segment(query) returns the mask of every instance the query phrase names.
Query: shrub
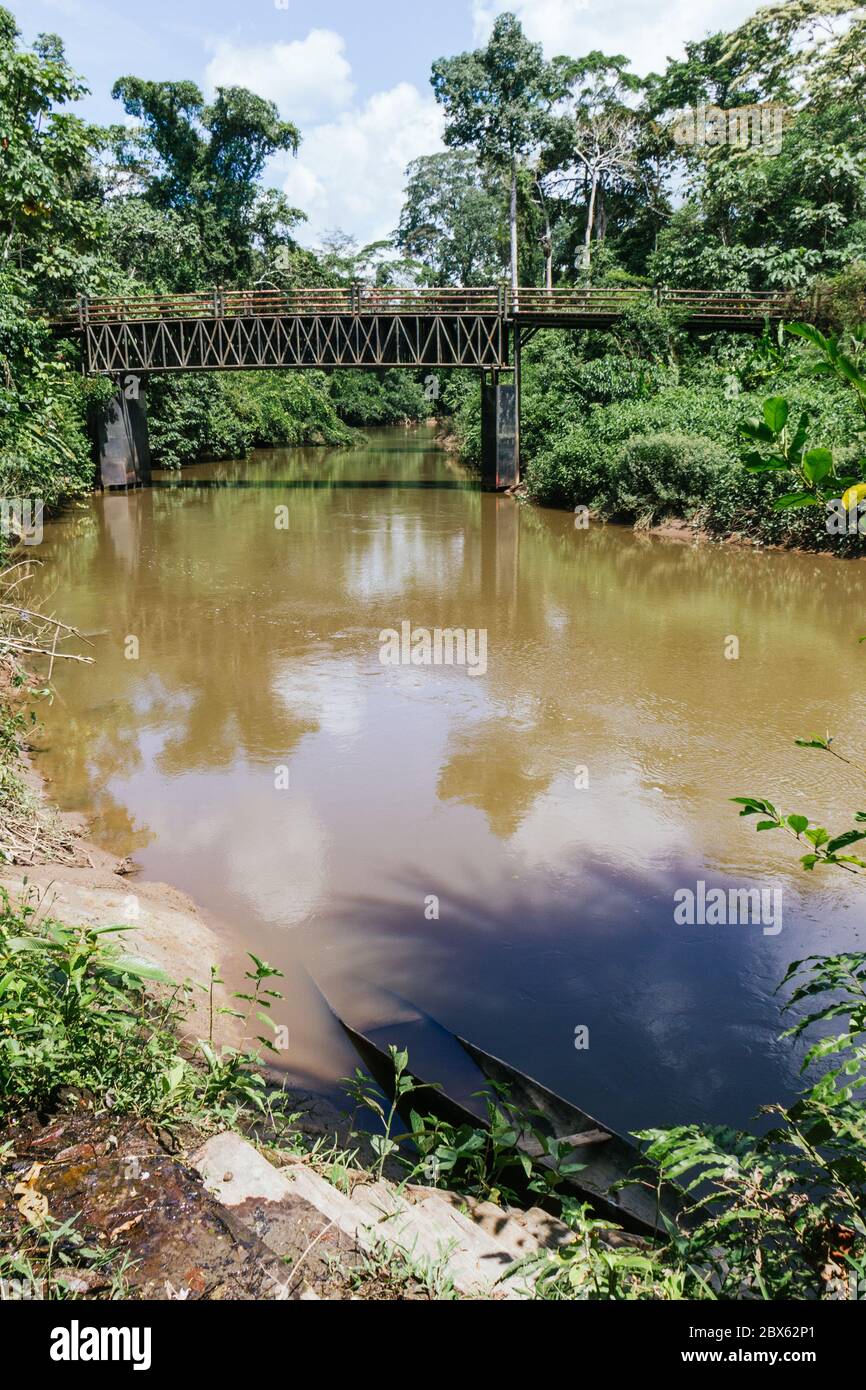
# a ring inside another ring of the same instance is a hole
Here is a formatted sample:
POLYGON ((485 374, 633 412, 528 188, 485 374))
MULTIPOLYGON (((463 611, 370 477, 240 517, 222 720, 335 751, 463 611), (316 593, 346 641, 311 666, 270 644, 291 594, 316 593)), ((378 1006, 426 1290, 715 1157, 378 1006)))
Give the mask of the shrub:
POLYGON ((853 262, 837 275, 820 285, 822 305, 825 309, 832 325, 837 328, 850 329, 866 321, 866 262, 859 260, 853 262))
POLYGON ((524 477, 531 497, 540 502, 563 505, 587 504, 604 513, 613 514, 619 505, 619 492, 616 480, 617 456, 622 445, 633 436, 648 434, 682 434, 731 441, 731 457, 742 407, 728 399, 721 389, 673 386, 648 397, 592 407, 586 417, 564 428, 528 462, 524 477))
MULTIPOLYGON (((179 1032, 189 1022, 189 986, 172 985, 155 967, 124 952, 115 942, 129 927, 70 926, 41 916, 31 904, 13 904, 5 890, 0 891, 0 1119, 27 1109, 51 1109, 63 1088, 76 1087, 119 1113, 137 1113, 157 1119, 167 1127, 181 1118, 203 1118, 239 1102, 263 1109, 264 1078, 256 1067, 261 1053, 225 1046, 217 1050, 210 1035, 196 1045, 203 1064, 194 1063, 191 1046, 180 1043, 179 1032), (160 1000, 147 987, 156 980, 172 990, 160 1000)), ((247 988, 231 996, 246 1006, 243 1011, 227 1010, 244 1021, 245 1036, 253 1020, 267 1024, 271 998, 282 997, 268 983, 281 973, 251 954, 253 969, 246 972, 247 988)), ((211 969, 210 1018, 214 1012, 213 986, 220 981, 211 969)), ((264 1035, 255 1040, 272 1050, 274 1046, 264 1035)))
POLYGON ((32 316, 24 283, 11 272, 0 273, 0 496, 40 499, 49 510, 65 497, 84 494, 93 484, 94 469, 85 425, 88 400, 105 392, 103 382, 86 382, 75 369, 74 353, 68 344, 56 344, 44 321, 32 316))
POLYGON ((524 481, 530 495, 535 501, 549 505, 571 506, 579 502, 603 511, 609 501, 611 472, 609 458, 586 424, 582 423, 573 427, 548 449, 529 459, 524 471, 524 481))
POLYGON ((148 390, 148 423, 154 464, 173 469, 200 459, 241 457, 254 447, 346 442, 350 436, 336 414, 323 373, 242 372, 153 377, 148 390))
POLYGON ((630 438, 618 451, 614 464, 615 496, 611 503, 615 512, 647 524, 661 516, 686 514, 706 501, 713 478, 724 469, 728 460, 725 449, 707 437, 682 433, 654 433, 630 438))

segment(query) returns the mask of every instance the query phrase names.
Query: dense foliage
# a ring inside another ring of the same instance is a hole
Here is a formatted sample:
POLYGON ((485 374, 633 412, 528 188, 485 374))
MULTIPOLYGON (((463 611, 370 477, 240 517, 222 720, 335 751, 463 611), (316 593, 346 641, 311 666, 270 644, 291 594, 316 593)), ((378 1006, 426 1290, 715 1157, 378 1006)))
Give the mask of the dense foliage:
MULTIPOLYGON (((86 89, 65 60, 60 39, 43 35, 28 51, 20 45, 13 17, 0 7, 0 493, 5 498, 38 500, 47 508, 91 489, 95 477, 86 417, 110 395, 110 383, 82 378, 74 343, 57 341, 40 315, 75 293, 126 294, 190 290, 217 283, 247 285, 263 278, 285 284, 342 284, 363 276, 371 261, 346 238, 336 237, 318 256, 300 249, 291 233, 304 216, 260 180, 267 161, 275 152, 296 150, 300 134, 269 102, 242 88, 220 89, 210 104, 190 82, 150 82, 126 75, 113 88, 128 121, 102 130, 88 125, 70 110, 86 89)), ((259 445, 347 442, 350 427, 418 419, 430 411, 421 386, 409 373, 280 374, 276 373, 217 374, 148 380, 148 408, 154 461, 172 467, 203 457, 230 457, 259 445)))

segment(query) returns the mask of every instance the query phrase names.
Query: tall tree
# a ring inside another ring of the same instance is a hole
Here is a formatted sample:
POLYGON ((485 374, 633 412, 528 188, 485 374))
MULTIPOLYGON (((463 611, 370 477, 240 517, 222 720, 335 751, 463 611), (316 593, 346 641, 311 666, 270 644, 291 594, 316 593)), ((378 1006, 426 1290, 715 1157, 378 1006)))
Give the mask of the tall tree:
MULTIPOLYGON (((296 126, 281 119, 276 105, 241 87, 218 88, 213 102, 207 104, 194 82, 157 82, 126 76, 114 83, 113 96, 122 101, 125 111, 141 123, 128 137, 121 156, 127 166, 137 172, 143 197, 157 209, 173 211, 197 224, 207 261, 201 273, 231 278, 248 277, 252 268, 252 244, 264 226, 274 227, 274 206, 263 208, 259 180, 268 159, 279 150, 297 151, 300 139, 296 126)), ((284 224, 295 211, 282 204, 278 211, 284 224)))
POLYGON ((489 283, 503 271, 507 252, 506 231, 497 197, 485 184, 475 156, 469 150, 450 150, 416 159, 409 165, 404 205, 397 234, 398 245, 408 254, 428 266, 436 284, 476 285, 489 283))
POLYGON ((99 229, 99 204, 89 162, 94 132, 80 118, 62 108, 78 99, 88 90, 66 62, 61 41, 55 35, 41 35, 28 51, 20 48, 14 19, 8 11, 0 7, 0 264, 10 264, 27 273, 42 288, 71 290, 84 271, 89 253, 95 245, 99 229))
POLYGON ((604 197, 607 186, 640 177, 637 155, 641 124, 633 108, 626 102, 643 88, 641 79, 627 71, 628 59, 623 55, 606 55, 595 49, 580 60, 556 59, 556 66, 564 93, 557 105, 557 120, 551 124, 550 148, 545 159, 553 171, 548 177, 547 184, 561 193, 582 194, 586 206, 582 267, 589 272, 593 234, 599 242, 604 240, 606 221, 604 197))
POLYGON ((482 167, 492 172, 507 172, 510 190, 509 215, 511 284, 515 292, 518 285, 518 245, 517 212, 518 169, 544 139, 558 70, 544 60, 541 45, 528 41, 518 19, 509 12, 498 17, 487 45, 483 48, 438 61, 433 66, 431 80, 436 98, 445 109, 446 123, 444 138, 447 146, 473 148, 482 167))

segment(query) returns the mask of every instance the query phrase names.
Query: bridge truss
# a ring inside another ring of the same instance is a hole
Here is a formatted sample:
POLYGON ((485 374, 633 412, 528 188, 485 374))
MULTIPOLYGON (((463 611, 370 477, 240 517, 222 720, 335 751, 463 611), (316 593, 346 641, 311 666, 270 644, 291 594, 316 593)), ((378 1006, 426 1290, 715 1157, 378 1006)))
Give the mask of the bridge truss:
POLYGON ((85 370, 90 374, 269 369, 406 367, 411 368, 465 367, 494 372, 509 368, 509 343, 543 328, 601 329, 615 324, 630 309, 649 302, 670 309, 690 332, 759 332, 766 323, 816 314, 814 306, 791 293, 742 293, 648 289, 373 289, 356 287, 340 289, 226 291, 110 300, 79 299, 54 321, 58 330, 77 332, 82 338, 85 370))

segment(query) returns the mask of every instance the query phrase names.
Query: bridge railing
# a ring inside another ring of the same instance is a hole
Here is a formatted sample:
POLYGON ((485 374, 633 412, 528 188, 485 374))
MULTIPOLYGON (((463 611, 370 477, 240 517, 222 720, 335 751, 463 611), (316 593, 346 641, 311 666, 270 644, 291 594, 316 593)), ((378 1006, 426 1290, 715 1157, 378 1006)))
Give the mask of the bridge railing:
POLYGON ((688 312, 692 319, 708 318, 762 317, 779 318, 807 315, 815 309, 815 302, 795 291, 753 291, 741 292, 664 289, 657 292, 658 302, 665 307, 688 312))
POLYGON ((80 299, 66 306, 61 321, 79 324, 138 320, 281 315, 386 314, 504 314, 505 292, 497 288, 465 289, 455 288, 433 289, 375 288, 353 286, 345 288, 323 288, 229 290, 218 287, 211 291, 172 295, 151 295, 112 299, 80 299))
POLYGON ((683 290, 655 287, 575 288, 507 290, 505 311, 510 315, 543 316, 596 315, 610 317, 641 303, 654 303, 661 307, 686 311, 692 319, 786 317, 809 312, 810 301, 795 292, 761 291, 735 292, 707 290, 683 290))
POLYGON ((614 317, 633 305, 649 302, 686 312, 693 321, 797 317, 814 313, 816 304, 793 292, 757 291, 739 292, 633 287, 597 288, 559 287, 551 290, 528 287, 514 291, 503 287, 457 288, 409 288, 353 286, 291 289, 265 288, 239 290, 216 287, 212 290, 172 295, 147 295, 109 299, 80 298, 69 304, 54 321, 60 325, 83 326, 130 321, 306 315, 488 315, 519 318, 614 317))
POLYGON ((510 315, 515 313, 531 315, 586 314, 595 312, 601 315, 617 314, 633 304, 650 301, 654 290, 644 287, 604 288, 586 287, 558 287, 552 289, 524 288, 506 290, 506 312, 510 315))

